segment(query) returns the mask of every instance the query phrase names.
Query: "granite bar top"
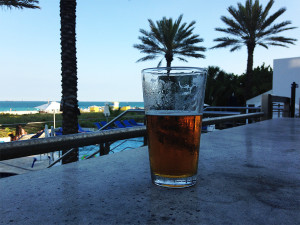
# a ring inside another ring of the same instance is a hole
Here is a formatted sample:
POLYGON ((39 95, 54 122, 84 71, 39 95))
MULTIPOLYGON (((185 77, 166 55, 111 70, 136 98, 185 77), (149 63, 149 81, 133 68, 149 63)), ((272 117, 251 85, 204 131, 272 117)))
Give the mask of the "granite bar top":
POLYGON ((151 183, 147 147, 140 148, 79 162, 6 178, 0 179, 0 224, 176 224, 300 224, 300 119, 284 118, 270 120, 224 130, 216 131, 202 135, 201 142, 199 164, 198 183, 193 187, 182 189, 169 189, 156 186, 151 183))

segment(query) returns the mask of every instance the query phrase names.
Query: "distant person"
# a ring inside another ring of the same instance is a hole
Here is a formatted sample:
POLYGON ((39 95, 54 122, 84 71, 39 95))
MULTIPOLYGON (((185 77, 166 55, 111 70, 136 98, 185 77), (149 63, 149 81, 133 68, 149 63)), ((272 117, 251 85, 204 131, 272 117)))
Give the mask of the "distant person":
POLYGON ((16 128, 16 136, 15 134, 16 140, 17 140, 22 137, 22 136, 27 134, 27 132, 23 129, 21 125, 17 125, 16 128))
POLYGON ((15 141, 16 140, 16 136, 12 133, 11 132, 8 136, 10 137, 10 141, 15 141))

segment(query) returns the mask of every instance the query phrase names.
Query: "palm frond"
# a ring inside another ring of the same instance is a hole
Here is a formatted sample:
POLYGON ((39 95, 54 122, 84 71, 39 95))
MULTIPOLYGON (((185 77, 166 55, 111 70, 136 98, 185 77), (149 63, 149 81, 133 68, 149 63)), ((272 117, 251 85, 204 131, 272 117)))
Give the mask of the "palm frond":
MULTIPOLYGON (((237 23, 233 20, 224 16, 222 16, 221 19, 230 29, 238 31, 241 33, 247 33, 247 31, 248 30, 244 29, 245 28, 241 26, 240 21, 237 21, 240 23, 237 23)), ((216 28, 216 30, 218 29, 222 29, 220 28, 216 28)))
POLYGON ((138 30, 140 31, 140 34, 141 32, 144 36, 148 37, 151 36, 151 33, 148 32, 143 29, 138 30))
POLYGON ((182 53, 180 54, 187 57, 200 58, 205 58, 205 55, 197 53, 184 52, 186 53, 182 53))
POLYGON ((151 32, 148 32, 151 34, 152 38, 156 39, 158 42, 162 42, 163 40, 163 39, 160 32, 159 31, 158 27, 156 27, 155 23, 151 20, 149 18, 148 22, 149 20, 149 24, 150 26, 151 32))
MULTIPOLYGON (((276 42, 290 44, 294 44, 295 41, 297 41, 297 39, 287 38, 280 36, 272 36, 274 37, 269 37, 264 39, 264 40, 269 41, 273 42, 272 43, 276 42)), ((274 45, 273 43, 272 45, 274 45)))
POLYGON ((37 4, 39 4, 39 1, 37 0, 0 0, 0 5, 1 7, 5 7, 9 9, 14 8, 22 9, 25 8, 29 8, 33 9, 40 8, 37 4))
POLYGON ((267 5, 264 10, 261 14, 260 17, 261 15, 261 20, 264 21, 266 20, 267 16, 268 15, 270 10, 274 3, 274 0, 270 0, 267 4, 267 5))
POLYGON ((263 36, 267 36, 267 35, 280 33, 280 32, 293 29, 297 28, 295 27, 286 27, 286 26, 291 24, 291 21, 284 21, 284 22, 277 24, 274 25, 268 29, 262 32, 258 33, 258 35, 263 36))
POLYGON ((180 61, 187 62, 189 62, 187 60, 181 57, 177 57, 180 61))
POLYGON ((163 60, 164 59, 161 59, 158 64, 157 67, 160 67, 163 60))
POLYGON ((143 44, 143 45, 157 49, 160 49, 159 42, 158 44, 155 40, 145 37, 139 37, 139 38, 143 44))
POLYGON ((276 46, 289 48, 288 47, 287 45, 276 42, 267 42, 269 43, 265 43, 270 46, 276 46))
POLYGON ((174 49, 175 49, 187 46, 193 46, 198 43, 203 42, 203 39, 202 38, 198 38, 198 36, 194 36, 194 38, 192 35, 192 37, 182 40, 179 42, 175 42, 174 45, 174 49))
POLYGON ((220 38, 214 39, 214 41, 219 42, 221 43, 217 45, 211 48, 211 49, 218 48, 226 47, 234 45, 238 45, 242 42, 240 40, 226 37, 224 37, 220 38))
POLYGON ((243 31, 242 33, 240 30, 232 28, 225 28, 227 29, 221 28, 215 28, 215 30, 221 32, 237 36, 243 35, 243 31))
POLYGON ((259 42, 257 44, 267 49, 268 49, 268 47, 265 43, 259 42))
POLYGON ((281 15, 287 10, 285 8, 281 8, 263 22, 260 28, 262 30, 266 29, 269 26, 281 15))
POLYGON ((174 54, 181 54, 185 52, 195 53, 196 52, 205 52, 206 50, 206 48, 204 47, 198 46, 194 46, 188 45, 183 47, 175 49, 174 50, 174 54))
POLYGON ((238 45, 234 46, 234 47, 230 49, 230 52, 234 52, 235 51, 241 49, 242 45, 238 45))
MULTIPOLYGON (((204 58, 205 56, 197 52, 203 52, 207 49, 203 46, 199 46, 196 44, 203 42, 203 39, 198 36, 200 35, 193 34, 194 29, 195 21, 189 23, 182 23, 183 15, 180 15, 174 22, 172 18, 166 19, 168 18, 164 17, 162 19, 155 22, 150 19, 148 19, 150 31, 146 31, 142 29, 139 30, 143 35, 138 37, 142 44, 133 45, 133 47, 138 49, 142 53, 149 54, 149 55, 138 60, 138 62, 154 59, 160 55, 162 55, 166 58, 168 66, 174 57, 178 57, 183 61, 188 61, 184 57, 204 58)), ((162 60, 158 63, 161 64, 162 60)))
POLYGON ((136 61, 137 62, 141 62, 149 60, 153 60, 157 58, 157 56, 155 55, 150 55, 143 57, 136 61))
MULTIPOLYGON (((245 7, 243 7, 239 2, 238 5, 238 9, 235 9, 235 8, 231 6, 228 8, 228 12, 233 16, 233 20, 229 18, 227 18, 227 26, 237 29, 244 33, 248 33, 249 32, 247 28, 248 28, 247 22, 245 18, 247 18, 247 15, 245 7), (231 20, 233 21, 230 21, 231 20)), ((225 23, 226 25, 226 22, 225 23)))

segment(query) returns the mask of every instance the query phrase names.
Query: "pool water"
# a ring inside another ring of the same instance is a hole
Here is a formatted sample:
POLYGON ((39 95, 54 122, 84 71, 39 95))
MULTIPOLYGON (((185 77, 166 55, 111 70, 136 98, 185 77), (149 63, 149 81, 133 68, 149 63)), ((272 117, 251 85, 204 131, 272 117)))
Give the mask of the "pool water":
MULTIPOLYGON (((109 154, 111 154, 123 151, 130 149, 141 147, 143 144, 143 137, 138 137, 140 138, 133 138, 124 140, 120 140, 115 142, 111 144, 109 154)), ((93 145, 89 146, 81 147, 79 149, 79 159, 82 160, 88 156, 99 150, 99 145, 93 145)), ((96 154, 96 157, 100 155, 98 154, 96 154)))
MULTIPOLYGON (((137 148, 143 146, 144 140, 143 136, 138 138, 135 138, 117 141, 111 144, 109 154, 111 154, 128 150, 128 149, 132 149, 137 148)), ((30 165, 32 169, 37 164, 38 164, 42 162, 46 162, 45 167, 46 167, 50 165, 56 160, 61 157, 62 153, 61 151, 57 151, 55 152, 38 155, 32 158, 33 160, 32 164, 30 165)), ((79 160, 83 160, 90 155, 99 150, 99 145, 89 145, 91 146, 80 147, 79 150, 79 160)), ((54 164, 54 166, 58 166, 62 164, 60 160, 59 162, 54 164)), ((94 156, 98 158, 99 154, 99 153, 94 156)))

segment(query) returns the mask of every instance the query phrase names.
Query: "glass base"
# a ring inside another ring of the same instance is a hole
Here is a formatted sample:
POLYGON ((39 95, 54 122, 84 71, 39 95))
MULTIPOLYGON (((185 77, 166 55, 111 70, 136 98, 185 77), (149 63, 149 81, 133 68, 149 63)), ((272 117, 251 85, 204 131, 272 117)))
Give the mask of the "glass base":
POLYGON ((192 186, 196 184, 196 182, 197 176, 195 175, 190 177, 178 178, 174 178, 164 177, 153 174, 151 174, 152 180, 152 182, 156 185, 169 188, 184 188, 192 186))

